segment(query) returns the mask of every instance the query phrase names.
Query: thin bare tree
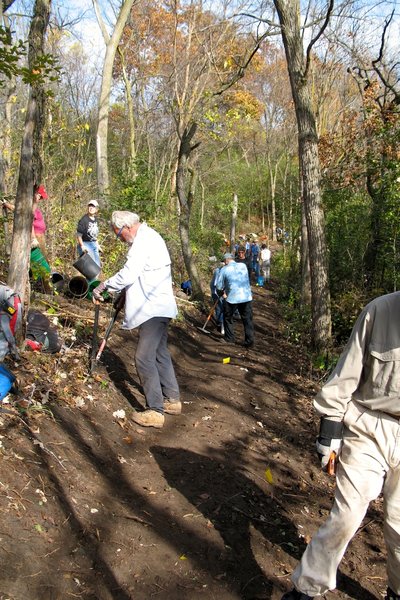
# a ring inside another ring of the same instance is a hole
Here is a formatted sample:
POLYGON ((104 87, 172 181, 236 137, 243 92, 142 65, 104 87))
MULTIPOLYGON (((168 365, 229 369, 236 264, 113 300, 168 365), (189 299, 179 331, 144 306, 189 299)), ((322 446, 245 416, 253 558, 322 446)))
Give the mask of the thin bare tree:
MULTIPOLYGON (((31 239, 32 213, 32 204, 34 185, 40 183, 42 172, 42 163, 41 156, 43 132, 45 123, 45 95, 44 82, 39 73, 39 78, 31 83, 21 147, 21 154, 15 207, 12 244, 8 277, 8 285, 18 291, 24 300, 28 276, 31 239)), ((50 14, 51 0, 36 0, 29 33, 29 43, 28 64, 31 72, 38 71, 38 65, 44 54, 45 40, 50 14)))

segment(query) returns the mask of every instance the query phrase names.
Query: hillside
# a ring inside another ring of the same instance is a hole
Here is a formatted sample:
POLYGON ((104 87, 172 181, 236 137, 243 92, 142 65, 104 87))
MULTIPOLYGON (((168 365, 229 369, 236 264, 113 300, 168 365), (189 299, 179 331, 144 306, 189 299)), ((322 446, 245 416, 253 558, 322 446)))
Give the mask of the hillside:
MULTIPOLYGON (((206 318, 185 302, 180 302, 183 316, 170 327, 170 344, 181 389, 184 409, 181 416, 166 416, 166 425, 162 430, 141 429, 129 420, 130 410, 144 403, 133 364, 136 334, 114 329, 100 367, 90 376, 87 369, 93 308, 87 301, 59 304, 58 319, 63 325, 67 352, 52 357, 26 351, 18 372, 24 393, 34 401, 27 411, 0 414, 1 455, 0 466, 1 557, 0 600, 149 600, 199 600, 278 599, 290 586, 289 576, 311 535, 329 511, 335 481, 321 472, 314 454, 316 423, 311 403, 317 387, 310 377, 308 361, 301 348, 290 346, 282 335, 282 323, 272 290, 254 288, 256 347, 250 350, 222 343, 216 330, 210 323, 208 335, 198 330, 206 318)), ((381 531, 381 500, 374 503, 342 562, 338 590, 325 598, 369 600, 381 598, 386 587, 384 546, 381 531)), ((102 332, 107 324, 107 308, 103 307, 102 332)), ((243 336, 240 321, 236 330, 243 336)))

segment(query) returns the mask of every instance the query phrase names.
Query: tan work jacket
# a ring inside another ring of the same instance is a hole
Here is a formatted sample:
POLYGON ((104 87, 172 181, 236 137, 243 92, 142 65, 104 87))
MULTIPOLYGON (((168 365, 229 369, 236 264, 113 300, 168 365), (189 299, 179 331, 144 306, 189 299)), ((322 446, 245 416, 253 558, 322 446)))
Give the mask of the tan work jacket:
POLYGON ((355 324, 349 340, 334 370, 314 401, 314 407, 319 414, 343 418, 351 399, 372 410, 382 411, 390 415, 400 417, 400 291, 374 299, 363 309, 355 324))

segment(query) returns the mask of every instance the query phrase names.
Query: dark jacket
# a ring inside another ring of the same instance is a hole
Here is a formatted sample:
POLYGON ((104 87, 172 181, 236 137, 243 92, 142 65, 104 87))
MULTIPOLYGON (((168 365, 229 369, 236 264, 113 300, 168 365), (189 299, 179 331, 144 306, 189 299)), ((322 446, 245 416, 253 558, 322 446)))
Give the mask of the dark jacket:
POLYGON ((236 259, 235 257, 235 262, 240 263, 244 263, 246 266, 248 271, 249 279, 251 278, 252 268, 252 260, 251 256, 250 256, 243 258, 244 259, 237 257, 236 259))

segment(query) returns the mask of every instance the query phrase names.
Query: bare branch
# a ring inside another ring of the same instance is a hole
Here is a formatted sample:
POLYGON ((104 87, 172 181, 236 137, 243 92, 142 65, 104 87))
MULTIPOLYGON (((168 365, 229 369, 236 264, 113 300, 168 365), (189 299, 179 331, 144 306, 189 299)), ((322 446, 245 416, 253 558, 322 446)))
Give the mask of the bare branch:
POLYGON ((306 53, 306 63, 304 73, 304 77, 307 77, 309 67, 311 58, 311 51, 313 47, 318 40, 322 35, 328 25, 334 6, 334 0, 330 0, 327 12, 323 23, 317 35, 312 39, 308 45, 306 53))
POLYGON ((390 16, 385 22, 381 38, 381 43, 378 58, 372 61, 372 64, 375 69, 376 64, 381 62, 383 58, 384 48, 385 44, 386 32, 391 22, 394 15, 394 10, 393 10, 390 16))
MULTIPOLYGON (((400 92, 395 89, 394 85, 391 84, 380 68, 379 64, 382 64, 386 39, 386 33, 389 26, 393 18, 394 14, 394 9, 389 18, 385 22, 381 38, 381 43, 378 56, 375 60, 372 61, 372 65, 375 72, 378 76, 384 86, 387 90, 391 91, 394 97, 392 102, 396 105, 400 105, 400 92)), ((393 71, 393 67, 389 72, 389 74, 393 71)))
POLYGON ((246 70, 254 56, 259 49, 262 42, 271 34, 267 31, 258 39, 256 44, 250 54, 248 58, 243 65, 240 65, 238 69, 234 75, 231 80, 227 81, 218 91, 213 94, 214 96, 218 96, 231 87, 241 79, 244 75, 246 70))

